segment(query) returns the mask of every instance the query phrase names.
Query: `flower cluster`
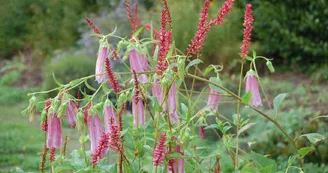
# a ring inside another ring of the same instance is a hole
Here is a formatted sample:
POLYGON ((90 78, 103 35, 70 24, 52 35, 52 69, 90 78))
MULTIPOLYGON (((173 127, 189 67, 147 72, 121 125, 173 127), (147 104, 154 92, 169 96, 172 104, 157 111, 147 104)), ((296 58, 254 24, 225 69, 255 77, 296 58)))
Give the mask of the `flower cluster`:
POLYGON ((247 4, 244 17, 244 22, 243 24, 245 28, 244 29, 244 34, 243 45, 240 47, 241 51, 241 58, 244 59, 248 54, 248 52, 250 44, 252 28, 253 28, 252 25, 254 21, 254 19, 252 13, 252 6, 251 4, 247 4))
POLYGON ((154 148, 153 154, 153 158, 152 162, 154 163, 154 166, 160 166, 165 159, 166 153, 166 144, 165 146, 166 138, 166 134, 164 133, 162 134, 161 134, 159 142, 155 149, 154 148))
POLYGON ((105 153, 106 153, 109 147, 109 134, 105 133, 104 132, 101 136, 101 138, 98 144, 98 146, 94 154, 92 154, 92 158, 91 162, 93 166, 96 166, 97 165, 99 160, 103 158, 105 153))
POLYGON ((125 4, 126 10, 128 17, 133 32, 136 32, 141 23, 138 13, 138 4, 135 5, 135 8, 134 13, 133 15, 131 9, 130 5, 130 1, 129 0, 125 0, 125 4))
POLYGON ((108 58, 107 57, 105 61, 106 65, 106 68, 109 81, 109 83, 112 89, 117 93, 121 91, 122 89, 119 83, 117 78, 112 69, 110 62, 108 58))
POLYGON ((89 26, 93 29, 94 33, 98 34, 102 34, 101 33, 98 28, 90 19, 86 18, 85 19, 85 20, 89 26))
POLYGON ((119 128, 117 125, 113 124, 111 124, 110 127, 110 142, 109 144, 112 149, 117 153, 120 153, 121 149, 120 135, 119 128))

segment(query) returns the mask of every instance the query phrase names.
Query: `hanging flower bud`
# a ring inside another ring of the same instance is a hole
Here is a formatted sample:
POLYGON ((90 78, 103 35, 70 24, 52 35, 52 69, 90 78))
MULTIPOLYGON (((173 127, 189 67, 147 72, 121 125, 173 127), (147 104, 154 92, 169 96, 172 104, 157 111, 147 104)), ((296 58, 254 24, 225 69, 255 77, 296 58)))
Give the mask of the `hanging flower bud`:
POLYGON ((50 113, 48 117, 48 126, 47 143, 47 148, 60 148, 60 147, 62 143, 62 132, 61 121, 58 117, 57 114, 50 113))
POLYGON ((91 147, 91 154, 95 154, 98 144, 101 138, 101 136, 103 132, 103 130, 101 122, 98 116, 96 115, 92 115, 88 117, 88 126, 90 139, 91 147))
POLYGON ((167 103, 169 115, 170 115, 170 120, 174 123, 179 123, 179 120, 177 108, 177 95, 176 86, 176 82, 173 82, 173 83, 169 92, 168 95, 167 103))
POLYGON ((134 127, 138 128, 140 125, 144 126, 145 124, 145 118, 144 105, 141 98, 139 97, 138 99, 138 96, 134 95, 132 98, 132 114, 134 118, 134 127))
POLYGON ((251 71, 247 72, 246 81, 246 93, 251 92, 252 94, 252 96, 249 104, 252 106, 256 107, 258 106, 262 106, 261 95, 260 95, 258 83, 256 75, 254 71, 253 70, 249 70, 251 71))
POLYGON ((105 46, 104 46, 100 48, 98 54, 96 65, 95 77, 97 82, 100 83, 101 83, 107 80, 107 75, 103 73, 107 72, 105 70, 105 62, 109 54, 109 49, 105 46))
POLYGON ((104 109, 104 115, 105 131, 106 133, 110 133, 111 131, 110 125, 112 124, 117 125, 117 119, 116 114, 114 110, 108 100, 105 102, 104 109))
POLYGON ((199 134, 202 140, 206 139, 205 138, 205 126, 201 126, 199 130, 199 134))
MULTIPOLYGON (((131 72, 136 71, 134 72, 139 73, 143 72, 148 71, 148 62, 147 58, 143 55, 139 55, 138 51, 136 49, 132 49, 130 52, 130 56, 129 58, 130 62, 131 72)), ((140 74, 138 78, 139 82, 143 83, 147 83, 148 82, 148 78, 146 74, 140 74)))
POLYGON ((72 101, 69 101, 67 110, 66 111, 66 116, 68 123, 70 127, 75 128, 76 124, 76 120, 77 108, 76 103, 75 105, 74 101, 70 100, 72 101))
POLYGON ((166 138, 166 134, 161 134, 161 136, 159 142, 155 148, 153 152, 153 158, 152 162, 153 162, 155 167, 160 166, 165 159, 166 153, 166 144, 165 146, 166 138))
POLYGON ((212 110, 217 111, 218 103, 220 99, 219 93, 220 95, 220 93, 212 89, 210 89, 210 94, 208 98, 207 106, 212 109, 212 110))
POLYGON ((160 84, 160 80, 158 79, 156 79, 153 86, 152 91, 152 95, 156 97, 158 101, 158 102, 160 105, 163 101, 163 96, 162 89, 160 84))

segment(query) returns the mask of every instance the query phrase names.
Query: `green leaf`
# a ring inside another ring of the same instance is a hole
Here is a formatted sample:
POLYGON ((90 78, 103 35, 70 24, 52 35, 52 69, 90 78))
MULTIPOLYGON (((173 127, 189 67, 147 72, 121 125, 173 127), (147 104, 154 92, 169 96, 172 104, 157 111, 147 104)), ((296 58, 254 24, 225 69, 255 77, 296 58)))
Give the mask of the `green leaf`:
POLYGON ((55 82, 58 86, 63 86, 63 84, 59 82, 56 78, 54 73, 52 73, 53 78, 55 82))
MULTIPOLYGON (((226 92, 221 89, 221 88, 210 83, 209 86, 210 88, 221 93, 222 94, 226 92)), ((219 78, 215 77, 212 77, 209 79, 210 81, 211 82, 221 86, 221 80, 219 78)))
POLYGON ((207 129, 218 129, 219 128, 217 124, 212 124, 206 127, 204 128, 207 129))
POLYGON ((15 169, 16 173, 25 173, 21 168, 17 167, 15 169))
POLYGON ((295 161, 295 160, 301 155, 297 154, 295 155, 294 155, 290 157, 289 158, 288 163, 288 167, 286 168, 290 168, 295 161))
POLYGON ((135 38, 138 37, 138 36, 141 32, 143 29, 143 27, 141 27, 131 36, 135 38))
POLYGON ((208 74, 210 72, 214 69, 215 69, 215 66, 211 65, 207 67, 204 72, 204 74, 205 78, 208 74))
POLYGON ((305 147, 298 150, 298 153, 301 155, 301 159, 305 157, 308 153, 316 149, 314 148, 316 147, 310 146, 312 147, 305 147))
POLYGON ((245 131, 257 123, 250 123, 246 125, 241 128, 238 132, 237 136, 238 136, 245 131))
POLYGON ((303 136, 307 137, 309 141, 313 144, 315 144, 325 139, 325 136, 322 135, 318 133, 311 133, 307 134, 304 134, 298 137, 303 137, 303 136))
POLYGON ((157 60, 159 51, 159 46, 157 45, 154 52, 154 56, 153 59, 156 60, 157 60))
POLYGON ((195 59, 191 61, 186 67, 185 71, 189 71, 187 70, 192 66, 202 63, 204 62, 199 59, 195 59))
POLYGON ((177 152, 172 153, 166 155, 167 160, 179 158, 183 158, 182 154, 177 152))
POLYGON ((250 92, 246 93, 241 99, 242 103, 246 104, 247 105, 248 105, 252 97, 252 93, 250 92))
POLYGON ((123 136, 128 132, 129 128, 124 129, 121 133, 121 138, 123 136))
POLYGON ((274 73, 275 71, 275 70, 271 61, 267 61, 266 64, 266 65, 271 73, 274 73))
POLYGON ((249 56, 246 56, 246 59, 250 61, 253 61, 253 58, 249 56))
POLYGON ((259 172, 263 172, 265 169, 265 171, 270 170, 272 170, 268 172, 272 172, 277 171, 277 165, 275 161, 267 158, 260 154, 253 152, 250 155, 251 158, 255 163, 258 168, 262 169, 263 170, 259 172))
POLYGON ((170 57, 172 56, 175 46, 175 42, 173 41, 170 48, 169 52, 167 54, 166 59, 172 58, 170 57))
POLYGON ((278 110, 280 106, 280 105, 287 95, 286 93, 281 93, 283 94, 280 94, 274 98, 273 102, 274 110, 274 115, 277 116, 278 114, 278 110))

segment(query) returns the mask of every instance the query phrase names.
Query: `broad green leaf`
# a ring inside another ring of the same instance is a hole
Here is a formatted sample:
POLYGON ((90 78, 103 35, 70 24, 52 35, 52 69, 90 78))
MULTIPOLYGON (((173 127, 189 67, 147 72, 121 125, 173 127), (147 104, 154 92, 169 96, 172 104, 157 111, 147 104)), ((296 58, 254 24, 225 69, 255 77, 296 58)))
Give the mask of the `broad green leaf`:
POLYGON ((309 141, 313 144, 315 144, 325 139, 325 136, 322 135, 318 133, 311 133, 307 134, 304 134, 298 137, 303 137, 303 136, 307 137, 309 141))
POLYGON ((193 60, 186 66, 186 70, 184 71, 188 71, 190 67, 191 67, 198 64, 202 63, 204 62, 199 59, 195 59, 193 60))
POLYGON ((301 156, 301 158, 303 158, 310 152, 316 149, 314 148, 316 147, 310 146, 312 147, 305 147, 298 150, 298 152, 301 156))
POLYGON ((252 93, 250 92, 246 93, 241 99, 242 103, 246 104, 247 105, 248 105, 252 97, 252 93))
POLYGON ((244 126, 239 130, 237 135, 239 136, 239 135, 245 131, 250 128, 257 123, 250 123, 244 126))
POLYGON ((124 129, 121 133, 121 138, 123 136, 128 132, 129 128, 124 129))
POLYGON ((273 172, 277 171, 277 165, 275 161, 267 158, 260 154, 253 152, 250 155, 251 159, 255 162, 256 166, 261 169, 263 168, 263 170, 271 169, 272 173, 273 172))
POLYGON ((219 128, 217 124, 212 124, 206 127, 204 128, 207 129, 218 129, 219 128))
POLYGON ((256 172, 256 168, 254 164, 250 163, 248 163, 242 168, 241 172, 244 173, 252 173, 256 172))
POLYGON ((274 109, 274 113, 276 117, 278 114, 278 110, 280 106, 280 105, 284 99, 287 95, 286 93, 281 93, 283 94, 280 94, 274 98, 273 103, 274 109))

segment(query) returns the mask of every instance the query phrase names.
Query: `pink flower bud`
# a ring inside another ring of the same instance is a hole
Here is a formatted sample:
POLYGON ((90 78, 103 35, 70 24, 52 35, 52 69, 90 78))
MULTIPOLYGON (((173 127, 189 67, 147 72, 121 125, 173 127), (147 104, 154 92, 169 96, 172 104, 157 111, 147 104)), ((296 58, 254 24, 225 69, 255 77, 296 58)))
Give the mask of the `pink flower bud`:
POLYGON ((99 53, 98 51, 98 55, 96 65, 96 72, 95 70, 96 77, 95 75, 96 80, 98 83, 102 83, 102 82, 106 81, 107 77, 104 73, 106 72, 105 69, 105 62, 109 54, 109 49, 106 47, 101 47, 99 53))
POLYGON ((207 106, 212 109, 212 110, 217 111, 218 103, 220 99, 219 93, 220 95, 220 93, 212 89, 210 89, 210 94, 208 98, 207 106))
POLYGON ((92 115, 88 117, 88 123, 87 121, 88 126, 90 139, 91 147, 91 154, 95 154, 97 147, 98 144, 101 139, 101 136, 103 132, 103 130, 101 122, 98 116, 96 115, 92 115))
POLYGON ((258 106, 262 106, 261 95, 260 95, 258 83, 257 78, 255 75, 249 74, 251 75, 247 75, 246 84, 246 93, 251 92, 252 94, 252 96, 249 104, 252 106, 256 107, 258 106))
MULTIPOLYGON (((139 54, 136 49, 132 49, 130 52, 130 56, 129 58, 130 62, 131 72, 133 72, 133 70, 137 73, 139 73, 143 72, 148 71, 148 62, 147 58, 143 55, 139 55, 139 54)), ((138 78, 138 81, 142 83, 146 83, 148 82, 148 78, 146 74, 140 74, 138 78)))
POLYGON ((57 114, 50 113, 48 119, 48 126, 47 143, 47 148, 60 148, 60 147, 62 143, 62 132, 61 121, 57 116, 57 114))
POLYGON ((141 97, 137 98, 138 96, 134 95, 132 98, 132 114, 134 118, 134 125, 137 129, 140 125, 144 126, 145 124, 145 120, 144 105, 142 99, 140 98, 141 97))
POLYGON ((206 139, 205 138, 205 127, 203 126, 201 126, 199 130, 199 134, 202 140, 206 139))
POLYGON ((68 105, 68 107, 66 111, 66 116, 68 123, 70 127, 75 128, 76 124, 76 120, 77 108, 76 104, 72 101, 70 101, 68 105))

